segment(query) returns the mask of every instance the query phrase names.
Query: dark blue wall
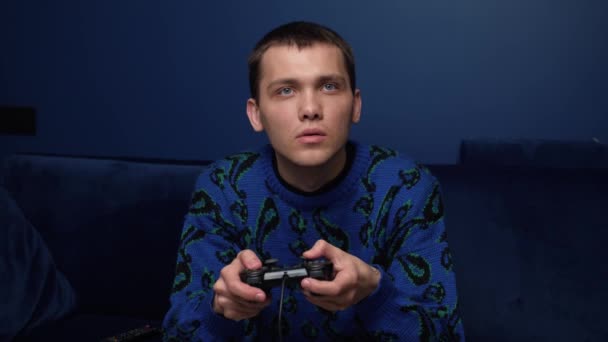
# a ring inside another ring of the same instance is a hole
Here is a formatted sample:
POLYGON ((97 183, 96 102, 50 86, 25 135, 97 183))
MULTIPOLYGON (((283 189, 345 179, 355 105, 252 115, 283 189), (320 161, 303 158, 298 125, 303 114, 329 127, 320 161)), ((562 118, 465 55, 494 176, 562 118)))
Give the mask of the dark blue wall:
POLYGON ((352 43, 357 58, 358 78, 364 101, 362 122, 354 129, 355 138, 400 149, 427 163, 455 163, 460 139, 480 137, 608 141, 608 6, 605 0, 549 0, 383 1, 374 3, 361 0, 284 2, 220 1, 11 1, 0 3, 0 105, 32 105, 38 109, 38 133, 36 137, 0 136, 0 154, 17 151, 191 159, 213 159, 266 141, 263 136, 254 134, 245 117, 245 102, 247 98, 246 57, 256 40, 269 29, 288 20, 301 19, 316 21, 333 27, 352 43))

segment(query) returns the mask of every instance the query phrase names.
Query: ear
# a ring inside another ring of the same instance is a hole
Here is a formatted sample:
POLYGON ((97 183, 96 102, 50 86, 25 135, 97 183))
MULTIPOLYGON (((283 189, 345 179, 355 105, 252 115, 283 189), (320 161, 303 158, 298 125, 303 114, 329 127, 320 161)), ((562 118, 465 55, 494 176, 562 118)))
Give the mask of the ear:
POLYGON ((264 129, 260 116, 260 112, 259 108, 255 99, 251 98, 250 97, 247 101, 246 109, 249 120, 251 125, 254 130, 254 131, 259 132, 263 131, 264 129))
POLYGON ((361 113, 362 103, 360 91, 359 89, 356 89, 354 94, 353 103, 352 123, 358 123, 360 119, 361 113))

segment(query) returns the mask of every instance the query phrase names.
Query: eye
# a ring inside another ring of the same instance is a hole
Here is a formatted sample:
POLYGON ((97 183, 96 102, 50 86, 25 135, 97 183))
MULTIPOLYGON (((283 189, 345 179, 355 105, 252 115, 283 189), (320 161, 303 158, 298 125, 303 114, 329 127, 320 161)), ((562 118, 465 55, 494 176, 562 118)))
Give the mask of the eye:
POLYGON ((284 87, 280 89, 279 90, 279 94, 282 95, 291 95, 293 93, 293 89, 288 87, 284 87))
POLYGON ((323 85, 323 89, 329 91, 333 91, 337 89, 337 86, 335 84, 331 83, 327 83, 323 85))

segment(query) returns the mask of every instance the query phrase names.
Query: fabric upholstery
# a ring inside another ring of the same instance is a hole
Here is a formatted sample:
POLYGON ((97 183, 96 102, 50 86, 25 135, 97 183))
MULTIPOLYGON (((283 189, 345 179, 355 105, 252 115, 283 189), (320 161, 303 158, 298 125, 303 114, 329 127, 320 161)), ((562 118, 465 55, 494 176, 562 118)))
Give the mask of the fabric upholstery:
POLYGON ((520 139, 507 140, 487 139, 474 139, 472 140, 465 140, 461 143, 460 154, 460 163, 470 165, 524 166, 531 167, 574 168, 608 168, 608 145, 591 140, 585 141, 526 140, 520 139))
POLYGON ((468 340, 517 341, 608 341, 608 328, 598 322, 608 322, 608 314, 604 309, 608 299, 603 281, 608 275, 606 266, 608 238, 606 209, 608 205, 608 170, 579 169, 575 170, 498 168, 449 167, 445 166, 432 169, 442 184, 446 211, 446 223, 455 262, 455 268, 465 330, 468 340))
MULTIPOLYGON (((160 327, 160 322, 152 320, 148 320, 129 316, 111 315, 80 314, 67 317, 52 324, 44 326, 34 331, 26 337, 18 338, 12 342, 36 342, 59 341, 97 341, 124 333, 134 329, 138 329, 148 325, 155 327, 160 327)), ((158 342, 162 340, 162 335, 158 333, 147 337, 142 341, 149 342, 158 342)))
MULTIPOLYGON (((604 160, 606 146, 599 144, 534 141, 465 141, 462 146, 463 160, 459 165, 429 165, 431 170, 441 183, 446 216, 446 226, 452 251, 461 311, 467 341, 608 341, 605 281, 608 277, 608 209, 608 168, 604 160)), ((105 337, 109 331, 136 328, 142 318, 161 319, 168 307, 168 300, 174 273, 179 235, 195 181, 204 164, 144 163, 130 161, 24 155, 7 158, 2 174, 6 185, 28 219, 39 231, 53 255, 55 262, 70 281, 81 300, 75 317, 55 327, 54 336, 70 336, 105 337), (78 326, 115 326, 94 335, 93 328, 77 331, 78 326), (127 318, 135 319, 131 325, 127 318)))
POLYGON ((23 214, 18 206, 5 189, 0 186, 0 274, 2 278, 0 282, 0 341, 9 340, 20 333, 24 334, 51 321, 59 319, 71 311, 75 305, 75 294, 67 279, 56 267, 52 257, 44 241, 35 228, 23 214))
POLYGON ((463 142, 461 165, 432 167, 443 187, 446 212, 446 222, 453 251, 465 331, 469 340, 517 341, 608 341, 608 328, 599 322, 608 322, 608 314, 605 309, 608 299, 603 280, 608 277, 608 267, 604 265, 608 257, 608 195, 608 157, 606 144, 576 142, 471 140, 463 142))
POLYGON ((193 185, 202 166, 173 165, 78 158, 21 155, 10 157, 4 170, 5 182, 33 224, 44 228, 41 233, 79 296, 78 312, 108 314, 139 315, 143 317, 161 319, 168 308, 168 298, 173 278, 180 231, 188 206, 193 185))

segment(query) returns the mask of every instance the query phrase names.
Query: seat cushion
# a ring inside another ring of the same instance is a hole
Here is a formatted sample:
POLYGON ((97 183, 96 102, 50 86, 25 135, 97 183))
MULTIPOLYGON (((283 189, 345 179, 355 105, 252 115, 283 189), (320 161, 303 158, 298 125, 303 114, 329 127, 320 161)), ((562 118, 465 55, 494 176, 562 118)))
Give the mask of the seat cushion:
POLYGON ((608 257, 608 233, 606 229, 606 209, 608 205, 608 169, 513 167, 459 165, 432 168, 441 183, 445 201, 446 225, 455 265, 460 304, 467 340, 474 341, 608 341, 608 329, 604 323, 608 320, 605 304, 608 300, 604 281, 608 276, 605 261, 608 257))
POLYGON ((100 314, 162 319, 169 306, 169 297, 174 275, 178 244, 184 216, 187 211, 194 183, 203 165, 186 165, 106 159, 29 155, 15 155, 6 159, 3 172, 5 184, 28 218, 36 227, 52 252, 56 263, 67 277, 78 295, 78 313, 100 314))
MULTIPOLYGON (((161 325, 160 321, 142 319, 128 316, 113 315, 79 314, 71 315, 51 324, 43 326, 35 330, 25 338, 15 340, 14 342, 73 341, 99 341, 107 338, 116 336, 146 326, 159 329, 161 325)), ((159 331, 138 340, 139 341, 154 342, 163 340, 160 331, 159 331)))
POLYGON ((89 314, 77 314, 71 315, 51 324, 41 326, 26 337, 22 338, 17 338, 14 342, 73 341, 97 341, 104 340, 111 337, 116 337, 127 332, 147 326, 157 329, 159 330, 154 333, 138 339, 138 341, 155 342, 160 342, 162 338, 160 330, 161 322, 159 321, 142 319, 124 316, 112 316, 89 314))
POLYGON ((0 186, 0 273, 2 277, 0 284, 0 341, 9 340, 18 334, 26 334, 30 331, 44 324, 58 319, 70 312, 75 307, 75 294, 67 279, 56 267, 52 257, 44 241, 35 228, 26 218, 8 192, 0 186))

